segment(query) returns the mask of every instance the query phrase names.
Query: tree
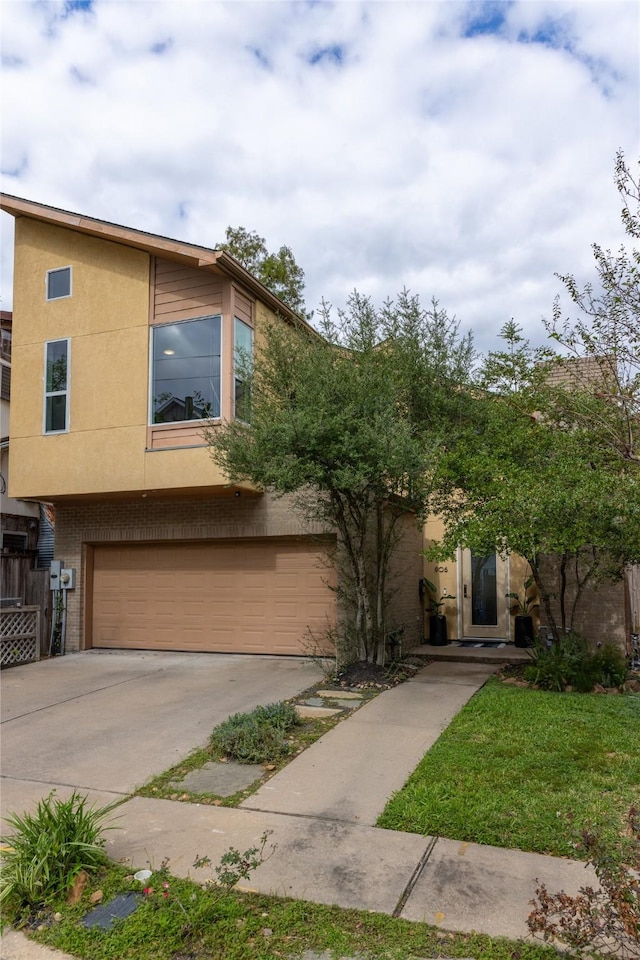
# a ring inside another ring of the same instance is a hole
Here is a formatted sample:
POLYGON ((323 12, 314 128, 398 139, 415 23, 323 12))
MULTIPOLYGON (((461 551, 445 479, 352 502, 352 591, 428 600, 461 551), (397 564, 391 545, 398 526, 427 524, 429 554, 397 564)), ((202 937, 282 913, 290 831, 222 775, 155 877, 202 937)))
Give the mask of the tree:
MULTIPOLYGON (((636 246, 628 252, 623 245, 616 254, 593 243, 597 279, 596 285, 588 283, 581 290, 572 274, 558 275, 583 317, 573 322, 563 318, 559 298, 555 301, 552 320, 545 324, 549 336, 565 349, 553 359, 561 377, 544 414, 558 422, 567 421, 578 424, 588 431, 592 444, 610 448, 623 460, 640 467, 640 249, 636 246)), ((615 182, 623 202, 621 217, 627 234, 635 241, 640 240, 640 180, 633 177, 622 152, 617 152, 615 182)))
POLYGON ((609 447, 593 448, 590 433, 578 424, 553 422, 539 412, 549 406, 548 351, 534 351, 521 335, 519 327, 511 321, 500 331, 508 349, 491 353, 483 365, 469 425, 442 465, 449 480, 438 497, 438 508, 445 522, 445 536, 438 548, 440 556, 450 556, 460 544, 480 553, 520 554, 529 562, 553 637, 557 640, 571 627, 586 587, 603 578, 620 577, 626 563, 640 558, 640 512, 635 471, 609 447), (554 614, 553 598, 559 602, 559 621, 554 614), (551 554, 557 562, 543 563, 551 554))
POLYGON ((306 327, 274 323, 266 328, 251 369, 245 371, 251 398, 251 425, 232 420, 209 433, 212 457, 233 482, 247 480, 278 495, 291 494, 303 519, 321 523, 337 533, 338 594, 348 612, 338 636, 337 659, 343 664, 359 658, 380 663, 388 630, 387 614, 392 585, 389 580, 389 564, 406 518, 420 525, 427 514, 439 459, 454 435, 469 394, 460 387, 468 381, 473 354, 470 336, 460 336, 459 327, 434 301, 428 310, 405 291, 378 310, 367 297, 354 293, 337 315, 324 303, 320 315, 320 334, 306 327))
POLYGON ((230 226, 225 230, 225 242, 217 244, 217 248, 228 253, 259 280, 290 308, 304 319, 310 319, 311 315, 306 312, 304 298, 304 271, 297 263, 289 246, 281 246, 277 252, 269 253, 264 239, 254 231, 248 231, 243 227, 234 228, 230 226))

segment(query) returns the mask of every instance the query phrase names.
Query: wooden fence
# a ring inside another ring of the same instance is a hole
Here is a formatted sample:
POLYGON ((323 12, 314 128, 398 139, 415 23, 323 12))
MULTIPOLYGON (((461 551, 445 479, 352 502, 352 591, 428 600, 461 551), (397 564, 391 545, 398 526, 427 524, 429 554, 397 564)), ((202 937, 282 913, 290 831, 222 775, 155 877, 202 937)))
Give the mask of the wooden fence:
POLYGON ((29 554, 1 554, 0 559, 0 579, 4 606, 13 600, 20 603, 23 607, 36 607, 40 610, 39 623, 39 653, 45 654, 48 652, 52 602, 52 594, 49 588, 49 570, 33 568, 34 556, 29 554))

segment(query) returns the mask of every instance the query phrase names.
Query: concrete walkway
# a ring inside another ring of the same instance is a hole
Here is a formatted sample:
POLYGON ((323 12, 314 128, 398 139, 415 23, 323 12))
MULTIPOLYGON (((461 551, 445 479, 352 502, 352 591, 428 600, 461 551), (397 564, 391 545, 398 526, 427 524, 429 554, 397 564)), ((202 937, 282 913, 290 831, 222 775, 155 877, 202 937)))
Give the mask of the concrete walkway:
MULTIPOLYGON (((573 893, 595 877, 582 863, 444 839, 377 829, 373 826, 391 794, 401 787, 420 759, 453 717, 496 669, 492 664, 439 662, 428 665, 414 679, 379 695, 337 726, 287 766, 236 809, 134 797, 119 808, 118 830, 111 833, 107 848, 112 857, 128 861, 134 868, 157 867, 168 856, 173 874, 206 879, 206 875, 191 868, 196 855, 208 855, 214 863, 231 846, 241 850, 256 844, 265 831, 271 831, 268 843, 276 845, 272 856, 251 876, 249 888, 258 892, 372 911, 427 922, 451 931, 476 932, 519 938, 527 936, 526 920, 538 878, 552 889, 573 893)), ((8 951, 3 937, 2 957, 15 960, 28 954, 8 951)))

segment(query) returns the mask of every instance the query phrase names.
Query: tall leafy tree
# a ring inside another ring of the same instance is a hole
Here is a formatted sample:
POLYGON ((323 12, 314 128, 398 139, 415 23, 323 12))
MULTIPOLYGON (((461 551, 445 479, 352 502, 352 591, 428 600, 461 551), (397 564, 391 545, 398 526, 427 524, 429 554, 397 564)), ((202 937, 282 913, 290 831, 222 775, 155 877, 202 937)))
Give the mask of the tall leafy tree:
POLYGON ((269 252, 264 238, 260 237, 257 232, 247 230, 243 227, 235 227, 228 226, 225 233, 225 241, 217 244, 217 248, 223 250, 231 255, 297 314, 306 319, 310 319, 311 315, 306 312, 304 297, 304 271, 297 263, 290 247, 282 245, 276 252, 269 252))
POLYGON ((480 553, 517 553, 529 561, 549 626, 556 639, 572 626, 584 592, 601 578, 620 577, 626 563, 640 558, 640 510, 635 470, 606 445, 594 448, 589 431, 576 422, 557 423, 542 414, 556 390, 549 382, 549 351, 534 351, 521 335, 520 328, 512 322, 502 329, 506 350, 491 352, 483 365, 480 383, 473 400, 473 415, 461 440, 445 457, 449 489, 438 497, 438 508, 445 521, 446 534, 438 549, 441 555, 451 555, 460 544, 480 553))
POLYGON ((623 246, 615 253, 594 243, 592 247, 595 261, 596 281, 580 287, 572 274, 559 275, 580 315, 575 321, 563 318, 559 298, 555 302, 552 320, 546 326, 551 339, 564 348, 555 358, 557 388, 545 413, 559 422, 569 420, 587 430, 594 446, 606 446, 624 461, 640 466, 640 246, 640 178, 635 178, 620 151, 616 157, 615 182, 622 201, 621 219, 633 246, 628 250, 623 246))
POLYGON ((353 293, 345 310, 334 311, 324 303, 320 313, 318 333, 302 325, 294 327, 279 323, 266 327, 251 368, 245 371, 251 394, 251 424, 233 420, 209 432, 212 458, 233 481, 247 480, 279 495, 291 494, 303 519, 324 524, 337 534, 338 591, 347 614, 338 637, 338 659, 344 663, 360 658, 380 662, 388 629, 388 605, 393 586, 389 578, 390 561, 406 521, 420 525, 427 514, 442 453, 453 442, 470 394, 464 388, 469 379, 473 353, 471 340, 435 301, 427 308, 405 291, 378 310, 367 297, 353 293))

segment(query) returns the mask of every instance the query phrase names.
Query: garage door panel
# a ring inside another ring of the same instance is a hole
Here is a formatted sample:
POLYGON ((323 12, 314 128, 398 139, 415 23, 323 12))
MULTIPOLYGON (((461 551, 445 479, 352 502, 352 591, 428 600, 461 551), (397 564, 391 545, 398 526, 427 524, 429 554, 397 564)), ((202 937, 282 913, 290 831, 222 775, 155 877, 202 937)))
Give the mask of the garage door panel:
POLYGON ((308 627, 319 633, 335 620, 336 600, 327 585, 329 570, 317 557, 319 547, 316 542, 271 539, 267 540, 178 544, 132 544, 94 548, 93 641, 95 646, 257 653, 304 654, 303 639, 308 627))

